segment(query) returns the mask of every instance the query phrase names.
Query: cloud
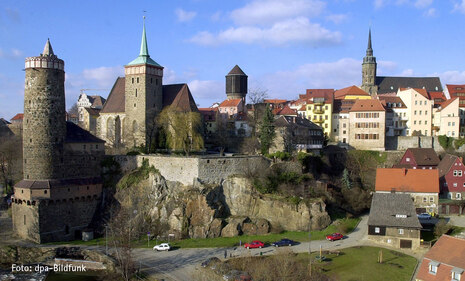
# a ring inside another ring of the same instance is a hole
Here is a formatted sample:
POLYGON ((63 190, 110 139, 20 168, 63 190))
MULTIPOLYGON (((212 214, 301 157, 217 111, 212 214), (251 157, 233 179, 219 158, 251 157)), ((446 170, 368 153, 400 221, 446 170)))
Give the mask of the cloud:
POLYGON ((433 3, 433 0, 416 0, 414 6, 419 9, 423 9, 428 7, 429 6, 433 3))
POLYGON ((319 15, 324 9, 326 5, 323 1, 315 0, 254 0, 243 7, 232 11, 231 13, 231 17, 236 24, 241 25, 255 25, 272 24, 292 17, 303 16, 310 16, 310 17, 319 15))
POLYGON ((23 53, 19 50, 14 48, 9 50, 10 51, 4 51, 4 50, 0 48, 0 58, 15 59, 21 58, 23 57, 23 53))
POLYGON ((179 22, 187 22, 192 20, 197 14, 196 12, 192 11, 186 11, 180 8, 175 10, 175 13, 179 22))
POLYGON ((454 5, 453 11, 455 12, 459 12, 465 14, 465 0, 461 0, 461 2, 455 2, 454 5))
POLYGON ((393 4, 398 6, 407 5, 413 5, 415 8, 420 9, 425 9, 432 5, 434 0, 374 0, 374 7, 377 9, 381 8, 385 6, 393 4))
POLYGON ((342 40, 342 36, 340 32, 331 31, 316 23, 311 23, 306 17, 299 17, 294 19, 290 19, 275 23, 270 27, 244 26, 236 27, 232 27, 226 30, 222 31, 215 35, 207 31, 202 31, 188 40, 199 45, 213 46, 228 43, 236 43, 255 44, 253 43, 265 44, 284 45, 287 43, 307 43, 312 46, 333 45, 339 44, 342 40))
POLYGON ((211 98, 218 97, 219 99, 223 99, 227 96, 225 96, 224 81, 222 82, 217 81, 213 80, 193 80, 187 83, 192 93, 195 98, 211 98))
POLYGON ((447 71, 440 73, 434 73, 428 76, 439 76, 443 84, 463 84, 465 80, 465 71, 449 70, 451 71, 447 71))
POLYGON ((327 16, 326 17, 327 20, 332 22, 336 24, 339 24, 343 22, 347 21, 348 17, 348 15, 344 14, 331 14, 327 16))
POLYGON ((407 69, 403 70, 399 75, 396 76, 409 77, 415 76, 414 70, 412 69, 407 69))
POLYGON ((429 17, 433 17, 437 16, 437 12, 435 8, 429 8, 428 10, 424 12, 424 16, 429 17))

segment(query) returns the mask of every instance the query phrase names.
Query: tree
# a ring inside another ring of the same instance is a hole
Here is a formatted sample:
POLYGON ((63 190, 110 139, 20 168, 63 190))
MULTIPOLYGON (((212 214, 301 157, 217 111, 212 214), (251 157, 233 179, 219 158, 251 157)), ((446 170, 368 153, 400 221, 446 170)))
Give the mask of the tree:
POLYGON ((260 127, 259 137, 261 146, 261 153, 264 154, 268 154, 269 150, 269 149, 273 143, 274 137, 275 137, 274 116, 269 106, 267 106, 265 110, 265 113, 261 122, 260 127))
POLYGON ((77 103, 74 103, 68 110, 68 114, 73 115, 79 116, 78 115, 78 108, 77 103))
POLYGON ((0 184, 4 186, 6 194, 13 193, 13 184, 21 179, 23 171, 22 168, 22 141, 20 136, 15 136, 9 137, 0 138, 0 184))
POLYGON ((268 96, 268 90, 259 88, 255 88, 253 89, 249 89, 247 96, 249 100, 249 103, 254 105, 259 103, 263 103, 264 101, 268 96))
POLYGON ((176 150, 182 150, 186 155, 190 155, 191 151, 203 149, 204 143, 202 135, 202 123, 200 113, 196 112, 189 112, 177 111, 167 106, 160 114, 158 118, 158 122, 167 134, 167 143, 170 148, 176 150))

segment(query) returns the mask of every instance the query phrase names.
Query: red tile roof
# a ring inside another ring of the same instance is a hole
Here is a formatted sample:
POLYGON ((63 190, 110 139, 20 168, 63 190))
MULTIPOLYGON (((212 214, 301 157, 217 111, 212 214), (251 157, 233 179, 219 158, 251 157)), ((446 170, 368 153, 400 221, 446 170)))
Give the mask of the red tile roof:
POLYGON ((303 106, 299 108, 298 111, 306 111, 306 105, 301 105, 303 106))
POLYGON ((301 96, 308 98, 306 99, 313 98, 324 98, 329 100, 333 100, 334 96, 334 89, 307 89, 305 95, 303 95, 301 96))
POLYGON ((385 109, 379 100, 375 99, 368 99, 360 100, 362 99, 357 99, 354 104, 349 111, 351 112, 368 111, 385 111, 385 109))
POLYGON ((429 94, 432 100, 433 99, 439 99, 446 100, 446 98, 443 92, 430 91, 429 94))
POLYGON ((430 100, 431 100, 431 98, 426 89, 420 88, 400 88, 400 91, 404 91, 409 89, 413 89, 414 90, 426 98, 430 100))
POLYGON ((444 109, 457 99, 459 98, 457 97, 453 98, 452 98, 441 103, 440 104, 440 109, 437 111, 442 111, 440 110, 444 109))
POLYGON ((24 113, 23 115, 23 113, 19 113, 17 114, 12 118, 9 120, 23 120, 24 113))
POLYGON ((288 101, 284 99, 265 99, 264 102, 267 103, 278 104, 283 103, 287 103, 288 101))
POLYGON ((447 90, 448 88, 449 94, 450 94, 458 92, 464 92, 465 90, 465 84, 457 85, 450 84, 446 84, 447 90))
MULTIPOLYGON (((421 264, 416 278, 418 279, 427 281, 432 280, 451 280, 451 271, 454 267, 463 270, 465 269, 465 240, 447 235, 442 235, 434 245, 425 255, 421 264), (429 273, 429 263, 432 261, 439 263, 436 274, 429 273)), ((462 273, 462 278, 465 276, 462 273)))
POLYGON ((385 191, 390 192, 394 190, 398 192, 414 192, 435 193, 439 193, 439 174, 437 169, 415 169, 393 168, 378 168, 376 172, 376 176, 375 191, 385 191))
POLYGON ((282 108, 276 108, 273 110, 273 114, 276 115, 285 115, 290 116, 288 115, 293 115, 297 116, 297 112, 286 105, 285 107, 281 109, 282 108))
POLYGON ((237 107, 240 103, 242 99, 228 99, 224 101, 218 106, 221 107, 237 107))
POLYGON ((369 94, 358 87, 356 86, 351 86, 338 90, 337 89, 334 93, 334 98, 337 99, 344 99, 344 97, 349 95, 362 96, 370 96, 369 94))

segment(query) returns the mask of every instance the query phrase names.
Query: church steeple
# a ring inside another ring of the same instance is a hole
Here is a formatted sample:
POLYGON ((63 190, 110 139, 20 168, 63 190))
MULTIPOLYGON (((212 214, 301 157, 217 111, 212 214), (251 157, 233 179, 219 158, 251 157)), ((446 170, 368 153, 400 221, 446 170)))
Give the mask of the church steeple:
POLYGON ((371 37, 371 29, 370 27, 368 37, 368 43, 366 51, 366 55, 363 59, 362 68, 362 84, 361 88, 368 93, 374 97, 377 93, 376 76, 377 68, 376 57, 373 56, 373 53, 371 37))
POLYGON ((140 52, 139 56, 128 64, 128 66, 134 65, 145 64, 161 67, 158 63, 151 59, 148 50, 148 46, 146 37, 145 20, 145 15, 144 17, 143 28, 141 44, 140 52))
POLYGON ((142 18, 144 19, 143 26, 143 31, 142 36, 141 47, 139 56, 145 56, 149 57, 147 42, 146 36, 145 21, 145 16, 142 18))

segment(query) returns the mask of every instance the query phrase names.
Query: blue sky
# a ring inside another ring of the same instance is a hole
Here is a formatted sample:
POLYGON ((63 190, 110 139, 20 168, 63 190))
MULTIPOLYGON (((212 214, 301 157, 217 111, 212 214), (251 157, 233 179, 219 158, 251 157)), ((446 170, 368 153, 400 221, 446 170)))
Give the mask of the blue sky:
POLYGON ((24 80, 24 58, 41 54, 46 41, 49 37, 56 55, 65 61, 67 109, 77 100, 80 89, 105 89, 86 93, 107 96, 116 78, 123 75, 123 67, 139 54, 142 26, 142 15, 146 15, 147 40, 151 57, 165 68, 164 84, 187 82, 196 101, 203 108, 225 98, 224 77, 236 63, 249 75, 249 89, 266 89, 270 97, 294 99, 308 88, 339 88, 361 84, 361 62, 366 50, 368 28, 371 23, 374 54, 378 61, 378 74, 389 76, 439 76, 443 84, 465 84, 465 0, 248 0, 226 1, 209 0, 135 1, 62 1, 0 0, 0 116, 9 119, 23 110, 24 80))

